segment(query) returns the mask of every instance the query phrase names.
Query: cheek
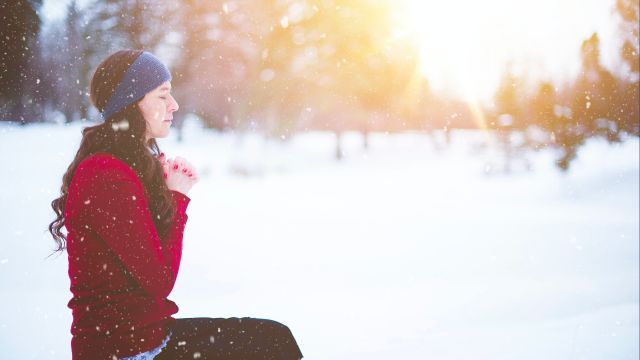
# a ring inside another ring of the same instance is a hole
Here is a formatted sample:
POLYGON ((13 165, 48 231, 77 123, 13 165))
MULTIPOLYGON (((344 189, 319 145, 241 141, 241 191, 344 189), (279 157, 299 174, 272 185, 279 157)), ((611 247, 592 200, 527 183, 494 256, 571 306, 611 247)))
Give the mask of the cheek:
POLYGON ((145 119, 149 122, 153 121, 155 119, 156 115, 158 112, 158 106, 154 103, 150 101, 145 101, 147 102, 142 102, 140 105, 140 109, 145 119))
POLYGON ((164 104, 160 103, 155 103, 150 106, 149 107, 147 113, 146 111, 146 116, 148 116, 148 120, 155 123, 160 122, 163 120, 164 112, 164 104))

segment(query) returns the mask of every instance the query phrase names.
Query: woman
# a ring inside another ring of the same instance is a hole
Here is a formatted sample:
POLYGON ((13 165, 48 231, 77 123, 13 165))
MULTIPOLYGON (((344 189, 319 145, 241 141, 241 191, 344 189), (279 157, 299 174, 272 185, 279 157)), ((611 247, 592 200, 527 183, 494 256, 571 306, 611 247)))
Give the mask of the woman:
POLYGON ((51 203, 58 218, 50 224, 49 229, 58 245, 57 251, 68 250, 70 289, 73 295, 68 305, 73 315, 71 348, 74 359, 301 359, 302 354, 290 330, 284 325, 272 320, 249 318, 173 318, 179 307, 167 298, 175 283, 181 259, 183 233, 187 219, 186 210, 190 200, 187 194, 199 178, 193 166, 184 158, 166 159, 154 139, 169 135, 172 115, 179 107, 171 93, 171 74, 164 64, 150 53, 138 50, 124 50, 113 53, 100 63, 90 82, 90 100, 101 113, 104 123, 84 128, 82 140, 77 154, 65 173, 60 197, 51 203), (68 230, 66 237, 61 230, 63 226, 68 230))

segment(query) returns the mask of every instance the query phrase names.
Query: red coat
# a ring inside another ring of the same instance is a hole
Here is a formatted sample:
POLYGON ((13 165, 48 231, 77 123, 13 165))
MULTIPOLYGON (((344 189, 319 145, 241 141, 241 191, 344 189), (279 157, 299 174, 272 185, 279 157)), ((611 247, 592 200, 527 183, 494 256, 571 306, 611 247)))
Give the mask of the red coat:
POLYGON ((142 185, 133 169, 111 154, 102 152, 87 157, 77 167, 70 185, 64 213, 68 237, 67 248, 69 265, 70 289, 73 295, 68 304, 73 316, 71 344, 73 359, 115 359, 147 351, 161 344, 167 333, 167 325, 176 320, 171 315, 178 311, 178 306, 172 301, 167 299, 175 283, 181 259, 183 232, 188 218, 186 211, 190 198, 178 191, 171 191, 177 210, 172 225, 163 239, 159 237, 155 228, 142 185))

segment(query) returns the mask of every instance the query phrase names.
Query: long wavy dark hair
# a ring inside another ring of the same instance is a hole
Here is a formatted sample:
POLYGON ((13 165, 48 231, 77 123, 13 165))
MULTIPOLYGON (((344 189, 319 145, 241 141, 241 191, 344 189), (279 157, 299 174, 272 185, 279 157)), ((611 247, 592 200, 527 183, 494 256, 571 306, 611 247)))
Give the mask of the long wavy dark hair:
MULTIPOLYGON (((163 178, 163 169, 158 157, 161 151, 154 138, 145 141, 147 125, 138 105, 140 100, 127 106, 98 125, 82 128, 82 140, 74 159, 68 167, 62 179, 61 196, 50 203, 58 217, 49 225, 49 231, 58 245, 54 252, 66 250, 67 236, 61 231, 64 225, 64 210, 70 184, 77 167, 83 159, 97 152, 108 152, 127 163, 135 171, 143 185, 157 232, 161 237, 165 234, 175 213, 175 206, 170 192, 163 178)), ((90 101, 101 113, 129 67, 144 50, 122 50, 111 54, 100 63, 95 71, 90 84, 90 101)))

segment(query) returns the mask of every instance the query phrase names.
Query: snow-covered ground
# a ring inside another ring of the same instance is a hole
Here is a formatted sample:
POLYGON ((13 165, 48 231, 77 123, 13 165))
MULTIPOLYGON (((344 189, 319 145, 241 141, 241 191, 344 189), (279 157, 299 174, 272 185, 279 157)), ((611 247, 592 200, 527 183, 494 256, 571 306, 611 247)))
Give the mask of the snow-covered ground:
MULTIPOLYGON (((200 129, 193 121, 187 127, 183 143, 177 143, 175 133, 159 142, 168 156, 185 156, 201 171, 201 181, 192 189, 180 276, 171 297, 181 308, 176 317, 215 317, 248 316, 278 320, 290 327, 308 360, 473 359, 639 359, 639 145, 637 137, 613 146, 596 139, 588 142, 567 174, 555 170, 550 151, 528 154, 531 172, 515 163, 511 175, 494 171, 501 161, 481 131, 454 131, 450 147, 435 146, 434 138, 421 134, 371 135, 369 150, 363 151, 358 133, 344 136, 344 160, 335 162, 333 134, 311 133, 297 136, 286 143, 267 141, 256 135, 239 136, 200 129)), ((0 221, 4 232, 0 249, 0 358, 5 359, 69 359, 71 314, 66 305, 70 297, 66 255, 47 257, 55 245, 46 228, 55 216, 49 204, 59 193, 61 178, 79 143, 83 124, 19 126, 0 125, 0 221)))

